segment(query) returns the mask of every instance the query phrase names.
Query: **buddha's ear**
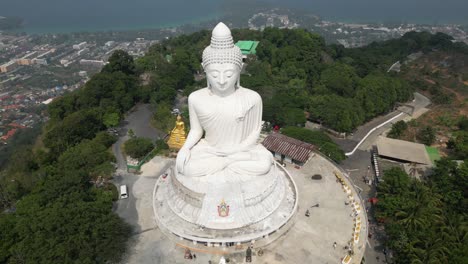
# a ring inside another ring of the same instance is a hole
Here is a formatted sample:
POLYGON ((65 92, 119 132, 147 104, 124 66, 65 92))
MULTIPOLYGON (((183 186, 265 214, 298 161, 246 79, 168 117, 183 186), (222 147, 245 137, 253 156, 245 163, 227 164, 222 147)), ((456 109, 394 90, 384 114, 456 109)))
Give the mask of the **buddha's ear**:
POLYGON ((242 87, 240 85, 240 79, 242 68, 243 70, 244 63, 242 62, 240 66, 238 78, 236 84, 236 88, 242 87))

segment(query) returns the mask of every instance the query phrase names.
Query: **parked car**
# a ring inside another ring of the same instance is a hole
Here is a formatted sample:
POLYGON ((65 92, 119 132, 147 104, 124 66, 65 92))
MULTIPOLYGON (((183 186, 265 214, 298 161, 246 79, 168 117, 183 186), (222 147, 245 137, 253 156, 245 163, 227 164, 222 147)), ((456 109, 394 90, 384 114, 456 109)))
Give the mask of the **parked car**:
POLYGON ((127 186, 125 185, 121 185, 120 188, 120 198, 123 199, 128 198, 128 193, 127 186))

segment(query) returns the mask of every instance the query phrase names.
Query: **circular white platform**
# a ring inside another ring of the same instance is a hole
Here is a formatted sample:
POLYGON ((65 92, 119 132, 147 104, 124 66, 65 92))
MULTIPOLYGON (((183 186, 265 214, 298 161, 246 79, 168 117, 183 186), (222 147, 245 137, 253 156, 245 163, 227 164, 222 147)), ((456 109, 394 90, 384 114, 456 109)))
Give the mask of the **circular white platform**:
POLYGON ((280 190, 271 190, 282 195, 274 195, 271 201, 266 201, 270 204, 274 204, 274 210, 270 211, 266 208, 260 208, 252 207, 249 213, 252 220, 250 224, 246 221, 238 221, 239 217, 235 212, 236 204, 230 199, 225 199, 226 204, 229 208, 228 216, 220 216, 216 206, 221 205, 221 201, 203 201, 205 197, 196 193, 192 193, 189 198, 182 200, 176 192, 180 192, 181 184, 172 173, 168 172, 166 177, 160 177, 155 184, 153 192, 153 208, 156 221, 161 230, 166 233, 169 237, 178 238, 182 241, 193 243, 200 243, 210 246, 217 246, 244 243, 250 243, 254 241, 265 245, 271 242, 282 233, 286 232, 289 227, 288 223, 297 210, 298 200, 297 188, 292 178, 286 170, 279 165, 276 180, 280 183, 273 185, 280 190), (216 215, 211 212, 209 217, 210 221, 199 221, 200 210, 194 210, 189 208, 202 207, 207 204, 214 208, 216 215), (174 190, 176 185, 179 190, 174 190), (230 218, 233 213, 235 217, 230 218), (258 215, 254 214, 258 210, 258 215))

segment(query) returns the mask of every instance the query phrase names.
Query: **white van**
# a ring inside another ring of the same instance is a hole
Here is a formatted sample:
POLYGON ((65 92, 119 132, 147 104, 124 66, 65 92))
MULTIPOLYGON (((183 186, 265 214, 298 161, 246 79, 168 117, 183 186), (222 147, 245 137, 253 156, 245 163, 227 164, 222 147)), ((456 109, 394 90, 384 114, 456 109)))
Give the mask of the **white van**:
POLYGON ((120 188, 120 198, 123 199, 128 198, 127 186, 125 185, 121 185, 120 188))

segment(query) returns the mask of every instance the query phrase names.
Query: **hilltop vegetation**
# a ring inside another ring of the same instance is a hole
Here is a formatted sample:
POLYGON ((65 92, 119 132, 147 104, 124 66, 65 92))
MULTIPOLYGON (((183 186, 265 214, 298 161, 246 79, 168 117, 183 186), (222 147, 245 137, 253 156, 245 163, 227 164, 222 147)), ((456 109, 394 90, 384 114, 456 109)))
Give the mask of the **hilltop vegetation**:
MULTIPOLYGON (((374 43, 364 48, 346 49, 338 45, 326 46, 322 37, 301 29, 288 30, 284 29, 268 28, 263 31, 233 30, 233 37, 238 40, 255 40, 260 41, 257 51, 257 57, 248 57, 246 73, 241 76, 241 85, 258 91, 262 95, 264 103, 264 120, 281 126, 294 125, 303 125, 305 121, 304 111, 309 113, 308 118, 340 132, 350 132, 369 119, 392 110, 396 103, 411 100, 414 87, 404 79, 392 73, 387 73, 387 69, 395 62, 404 58, 415 51, 429 52, 435 49, 467 51, 466 45, 451 42, 451 38, 444 34, 417 33, 413 32, 407 34, 400 39, 379 43, 374 43)), ((202 31, 188 36, 181 36, 163 42, 152 47, 146 56, 137 61, 137 67, 152 74, 149 90, 158 91, 151 96, 151 101, 157 103, 164 101, 172 102, 176 95, 176 89, 183 89, 186 95, 193 90, 204 86, 205 82, 202 78, 195 82, 194 76, 202 72, 200 64, 201 52, 209 43, 210 32, 202 31)))

